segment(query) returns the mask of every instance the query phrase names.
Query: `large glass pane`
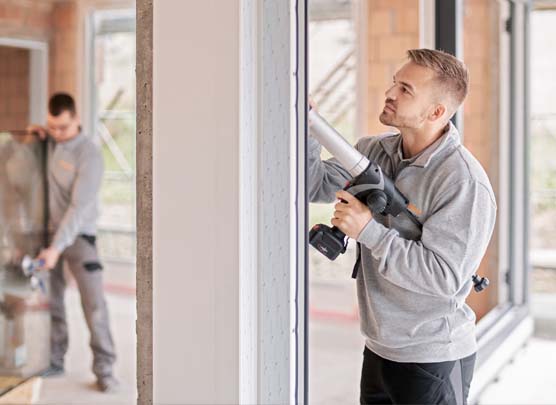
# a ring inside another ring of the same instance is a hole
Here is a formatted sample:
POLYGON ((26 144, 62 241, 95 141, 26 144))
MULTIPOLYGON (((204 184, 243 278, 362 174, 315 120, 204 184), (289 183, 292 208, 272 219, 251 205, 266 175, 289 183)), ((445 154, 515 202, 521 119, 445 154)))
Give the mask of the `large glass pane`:
POLYGON ((45 144, 35 136, 26 134, 24 130, 28 124, 30 112, 30 90, 31 52, 27 49, 9 46, 0 46, 0 375, 9 376, 0 386, 0 394, 30 375, 39 372, 48 365, 49 320, 45 273, 31 278, 23 272, 22 263, 25 256, 34 257, 44 245, 46 236, 45 183, 45 144))
MULTIPOLYGON (((42 144, 33 136, 24 136, 24 129, 31 123, 42 125, 46 123, 48 97, 58 91, 68 92, 76 98, 78 112, 84 127, 84 134, 101 144, 106 169, 101 191, 101 216, 98 222, 98 244, 103 270, 102 274, 118 358, 113 374, 123 383, 115 402, 125 402, 135 397, 135 171, 135 14, 132 3, 111 1, 81 7, 79 2, 5 2, 5 22, 12 28, 0 38, 1 43, 15 46, 0 46, 0 375, 27 376, 40 371, 39 360, 49 365, 49 310, 42 287, 33 288, 35 282, 21 274, 23 255, 33 257, 45 243, 46 192, 40 177, 45 174, 42 144), (132 7, 128 10, 118 10, 113 7, 132 7)), ((81 375, 92 379, 88 331, 81 308, 79 296, 71 272, 65 272, 67 287, 65 298, 69 331, 72 343, 65 358, 67 378, 43 381, 42 400, 54 403, 71 402, 71 392, 80 394, 80 401, 95 403, 97 395, 79 381, 81 375), (56 388, 61 384, 67 386, 63 393, 56 388)), ((0 391, 21 381, 0 379, 0 391)), ((49 272, 42 272, 41 276, 48 277, 49 272)))
MULTIPOLYGON (((309 90, 320 113, 353 145, 361 136, 376 135, 391 130, 380 123, 378 118, 384 105, 385 93, 392 81, 392 76, 403 63, 408 49, 433 46, 426 34, 435 20, 434 11, 418 0, 394 1, 354 1, 310 0, 309 5, 309 90)), ((463 56, 470 73, 470 86, 468 98, 461 112, 463 142, 484 168, 495 192, 499 208, 499 216, 490 245, 476 273, 490 279, 490 288, 480 293, 472 291, 467 301, 476 313, 478 321, 493 309, 508 303, 510 294, 508 274, 510 161, 509 142, 509 89, 510 35, 505 30, 506 9, 503 2, 463 1, 463 56)), ((363 339, 360 332, 354 280, 350 278, 355 259, 355 247, 352 240, 346 253, 332 262, 310 246, 310 309, 310 348, 309 395, 313 403, 351 403, 358 401, 363 345, 363 339)), ((330 224, 332 205, 310 204, 310 225, 321 223, 330 224)), ((330 156, 323 151, 322 158, 330 156)))
POLYGON ((554 157, 556 153, 556 82, 552 80, 546 80, 556 69, 556 57, 545 49, 553 49, 556 45, 556 10, 540 10, 532 13, 531 18, 531 118, 531 193, 532 225, 530 246, 532 250, 531 258, 533 263, 542 264, 546 267, 556 267, 556 201, 556 161, 554 157))
POLYGON ((478 159, 488 176, 496 196, 498 208, 498 215, 494 233, 486 253, 477 271, 479 275, 488 277, 491 285, 480 294, 472 292, 467 301, 475 312, 478 321, 491 310, 509 300, 509 291, 507 274, 509 270, 507 259, 509 242, 509 189, 510 155, 509 117, 507 113, 509 106, 510 33, 505 30, 505 17, 502 2, 485 2, 471 1, 463 3, 463 48, 464 60, 469 70, 470 80, 469 92, 463 108, 463 142, 467 149, 478 159))
MULTIPOLYGON (((357 398, 356 389, 363 343, 358 327, 357 305, 355 291, 355 283, 350 276, 355 257, 355 246, 350 244, 346 253, 334 261, 329 260, 313 248, 309 248, 310 276, 309 330, 310 344, 309 348, 310 368, 309 396, 312 403, 339 403, 342 396, 348 403, 357 398)), ((309 24, 308 28, 309 48, 308 62, 309 66, 309 91, 321 114, 353 144, 356 139, 356 35, 352 1, 328 1, 310 0, 309 5, 309 24)), ((309 210, 309 221, 311 225, 318 223, 329 224, 334 204, 311 204, 309 210)), ((329 154, 323 149, 322 158, 329 158, 329 154)))
POLYGON ((549 4, 531 13, 531 74, 530 78, 531 82, 530 169, 530 206, 531 210, 530 239, 530 256, 532 268, 531 301, 537 336, 552 339, 556 338, 556 314, 554 310, 556 306, 556 158, 556 86, 556 81, 551 79, 556 69, 556 55, 548 50, 556 49, 556 4, 549 4))
POLYGON ((135 23, 133 12, 125 11, 104 11, 96 13, 94 18, 96 33, 94 38, 95 86, 96 93, 94 111, 95 132, 100 137, 105 164, 105 172, 101 192, 103 210, 99 222, 99 248, 103 258, 109 265, 108 283, 118 288, 133 289, 135 285, 135 106, 135 23))
POLYGON ((26 256, 33 258, 45 244, 45 178, 44 174, 45 144, 33 135, 27 135, 22 132, 4 132, 0 128, 0 375, 14 376, 7 385, 0 385, 0 393, 21 379, 43 370, 49 363, 49 321, 46 273, 32 275, 24 272, 22 264, 26 256))

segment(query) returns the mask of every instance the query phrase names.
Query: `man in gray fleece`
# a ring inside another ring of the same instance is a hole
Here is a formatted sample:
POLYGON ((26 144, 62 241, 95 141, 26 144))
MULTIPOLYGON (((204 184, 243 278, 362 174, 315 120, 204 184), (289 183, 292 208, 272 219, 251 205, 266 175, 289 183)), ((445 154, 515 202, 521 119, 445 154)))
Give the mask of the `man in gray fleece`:
POLYGON ((91 138, 82 133, 73 98, 66 93, 57 93, 50 98, 46 129, 40 126, 30 126, 27 131, 39 133, 42 139, 48 138, 48 147, 49 225, 53 235, 50 245, 41 251, 38 258, 44 260, 44 267, 50 270, 51 353, 51 366, 43 375, 47 377, 64 373, 64 358, 68 348, 68 333, 64 301, 64 295, 66 283, 63 268, 65 263, 77 282, 84 314, 90 334, 90 345, 93 352, 93 371, 97 379, 98 388, 102 391, 113 391, 119 385, 112 373, 115 351, 109 324, 109 316, 103 290, 102 275, 102 265, 97 254, 96 241, 99 193, 103 174, 103 159, 100 151, 91 138))
POLYGON ((394 180, 397 187, 420 211, 418 218, 423 225, 421 230, 405 215, 395 218, 372 214, 368 207, 342 189, 351 175, 334 159, 320 161, 320 144, 309 136, 309 194, 311 202, 331 202, 339 198, 331 222, 351 238, 355 239, 360 247, 359 269, 356 280, 362 332, 366 340, 360 390, 360 403, 466 404, 477 349, 475 331, 475 313, 464 301, 472 289, 472 276, 479 266, 493 231, 496 214, 496 202, 488 177, 479 163, 461 143, 458 132, 450 120, 465 98, 468 90, 468 73, 465 64, 448 54, 433 49, 408 50, 408 61, 394 76, 392 84, 385 94, 385 105, 379 119, 383 124, 396 128, 400 131, 361 138, 355 146, 360 152, 379 165, 386 174, 394 180))

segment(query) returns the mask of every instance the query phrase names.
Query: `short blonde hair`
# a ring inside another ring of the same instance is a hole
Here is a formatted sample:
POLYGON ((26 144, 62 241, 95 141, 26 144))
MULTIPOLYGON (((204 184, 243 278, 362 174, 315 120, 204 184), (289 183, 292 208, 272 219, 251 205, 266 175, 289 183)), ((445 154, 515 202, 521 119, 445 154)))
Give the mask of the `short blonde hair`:
POLYGON ((454 112, 463 102, 468 93, 469 81, 469 77, 468 70, 464 63, 455 57, 445 52, 439 50, 425 49, 412 49, 407 51, 407 55, 411 62, 430 69, 436 73, 436 79, 439 83, 443 92, 450 95, 453 101, 453 108, 454 112))

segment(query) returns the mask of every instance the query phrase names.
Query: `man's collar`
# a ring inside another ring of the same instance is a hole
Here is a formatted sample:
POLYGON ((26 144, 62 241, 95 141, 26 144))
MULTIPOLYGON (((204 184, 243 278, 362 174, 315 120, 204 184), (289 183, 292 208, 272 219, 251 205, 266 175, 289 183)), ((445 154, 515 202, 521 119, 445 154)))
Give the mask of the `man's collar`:
POLYGON ((61 146, 64 148, 70 148, 70 149, 81 143, 84 138, 85 138, 82 132, 80 131, 76 136, 64 142, 58 143, 56 144, 61 146))
POLYGON ((449 126, 442 136, 417 155, 408 159, 403 159, 402 142, 402 138, 400 133, 396 133, 385 137, 380 140, 380 143, 387 154, 391 157, 396 157, 401 161, 409 161, 411 166, 427 167, 433 157, 450 145, 455 142, 456 145, 460 143, 460 136, 458 130, 450 120, 449 126))

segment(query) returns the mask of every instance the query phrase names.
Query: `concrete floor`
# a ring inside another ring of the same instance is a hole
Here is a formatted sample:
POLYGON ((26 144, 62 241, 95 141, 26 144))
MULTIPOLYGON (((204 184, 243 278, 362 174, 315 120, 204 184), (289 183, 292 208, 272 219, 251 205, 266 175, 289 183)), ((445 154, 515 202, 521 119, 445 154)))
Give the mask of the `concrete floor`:
MULTIPOLYGON (((360 370, 362 359, 363 342, 359 335, 357 322, 335 320, 331 321, 320 320, 311 323, 311 331, 310 404, 345 405, 358 403, 360 370)), ((524 348, 515 355, 514 359, 501 370, 498 380, 490 384, 481 395, 479 401, 479 405, 491 405, 556 404, 556 340, 551 340, 532 337, 524 348)))
MULTIPOLYGON (((310 404, 358 404, 359 382, 363 345, 358 322, 354 315, 353 285, 348 279, 344 282, 322 283, 312 286, 311 295, 310 350, 310 404), (324 307, 318 303, 327 303, 324 307)), ((75 288, 69 288, 67 294, 67 305, 70 329, 70 346, 67 358, 67 374, 63 377, 44 379, 39 404, 54 404, 58 405, 73 404, 136 404, 136 377, 135 298, 128 294, 108 294, 107 298, 118 356, 115 373, 122 383, 121 391, 114 394, 102 394, 94 388, 94 377, 90 370, 92 356, 88 344, 88 334, 79 303, 79 297, 75 288)), ((499 404, 556 404, 556 338, 546 326, 547 319, 556 317, 556 294, 538 294, 533 296, 532 313, 544 322, 538 325, 543 327, 501 372, 498 381, 491 384, 480 396, 480 405, 499 404)))
MULTIPOLYGON (((362 362, 363 342, 359 329, 359 322, 354 315, 355 295, 353 281, 341 276, 329 281, 322 277, 320 282, 312 283, 310 296, 311 304, 310 340, 309 355, 310 360, 309 381, 309 396, 311 404, 341 405, 358 403, 360 370, 362 362)), ((500 372, 498 380, 492 383, 484 390, 479 399, 479 405, 512 404, 556 404, 556 293, 533 293, 531 299, 531 312, 535 322, 535 334, 529 341, 500 372)))
POLYGON ((490 384, 480 397, 479 405, 489 405, 556 404, 556 340, 551 340, 536 338, 531 338, 526 347, 516 354, 512 362, 504 367, 500 373, 497 381, 490 384))
POLYGON ((44 379, 38 404, 65 405, 65 404, 90 405, 106 404, 115 405, 136 403, 136 340, 135 327, 136 313, 134 296, 128 294, 124 295, 108 294, 107 298, 111 319, 112 330, 118 357, 115 369, 115 375, 120 380, 121 388, 118 392, 111 394, 100 393, 94 386, 95 378, 91 370, 92 356, 88 343, 89 337, 88 332, 79 301, 79 295, 76 288, 68 288, 66 299, 70 338, 69 350, 66 359, 66 374, 61 377, 55 377, 44 379))

